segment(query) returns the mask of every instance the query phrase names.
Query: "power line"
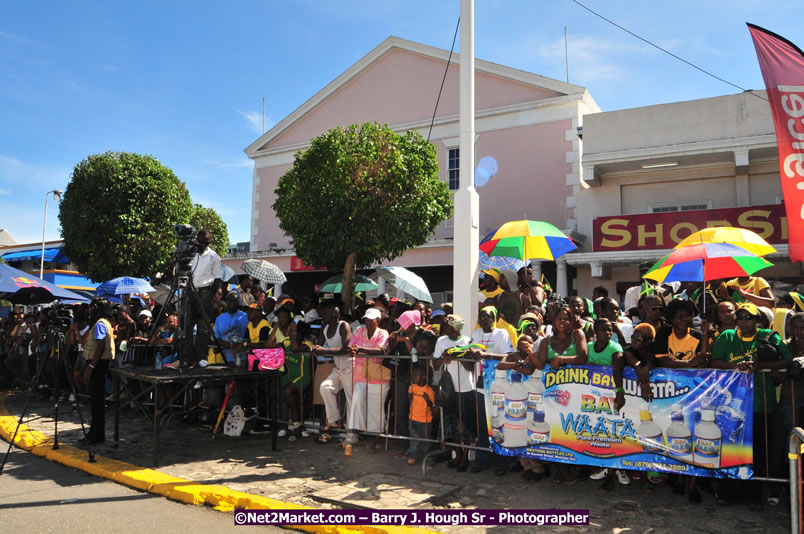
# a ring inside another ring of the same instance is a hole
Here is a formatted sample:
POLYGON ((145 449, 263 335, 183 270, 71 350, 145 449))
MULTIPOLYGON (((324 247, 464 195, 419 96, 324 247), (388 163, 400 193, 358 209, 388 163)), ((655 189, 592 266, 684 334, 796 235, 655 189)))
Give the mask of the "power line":
POLYGON ((732 86, 744 92, 747 92, 763 100, 767 101, 767 99, 751 90, 743 88, 716 75, 665 49, 640 36, 598 13, 583 4, 577 0, 571 0, 576 4, 591 13, 634 37, 659 50, 696 69, 701 72, 714 78, 722 82, 732 86))
POLYGON ((429 142, 438 106, 443 89, 445 81, 448 71, 453 53, 456 40, 460 23, 460 17, 458 17, 452 44, 439 91, 431 121, 430 127, 428 132, 427 141, 429 142))

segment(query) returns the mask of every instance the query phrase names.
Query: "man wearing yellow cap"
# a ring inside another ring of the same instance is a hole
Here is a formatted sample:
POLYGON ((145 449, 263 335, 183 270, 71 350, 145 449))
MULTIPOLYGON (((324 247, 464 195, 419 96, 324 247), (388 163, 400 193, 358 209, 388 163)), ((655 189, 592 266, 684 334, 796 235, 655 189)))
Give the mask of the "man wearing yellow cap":
MULTIPOLYGON (((792 358, 791 353, 778 334, 769 329, 757 328, 760 312, 754 303, 743 303, 738 306, 736 313, 737 328, 724 331, 716 338, 712 353, 712 367, 719 369, 734 369, 739 371, 752 373, 764 369, 779 370, 789 368, 792 358), (760 351, 760 346, 766 339, 775 349, 775 354, 768 354, 765 346, 760 351)), ((778 426, 776 392, 776 388, 768 373, 754 373, 753 432, 754 460, 755 475, 781 478, 782 473, 781 456, 773 453, 779 446, 776 438, 778 426), (770 472, 765 474, 766 456, 770 472), (769 451, 765 451, 767 442, 769 451)), ((740 500, 746 495, 750 508, 761 508, 762 488, 759 482, 751 481, 744 487, 729 480, 719 492, 719 497, 725 501, 740 500)))

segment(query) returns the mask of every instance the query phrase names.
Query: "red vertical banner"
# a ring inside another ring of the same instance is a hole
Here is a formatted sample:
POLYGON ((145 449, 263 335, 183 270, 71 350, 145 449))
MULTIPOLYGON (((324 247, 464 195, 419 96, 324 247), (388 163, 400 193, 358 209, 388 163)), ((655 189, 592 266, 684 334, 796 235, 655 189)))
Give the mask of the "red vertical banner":
POLYGON ((766 88, 776 131, 781 182, 787 218, 789 242, 789 256, 794 261, 804 261, 804 52, 794 44, 780 36, 752 24, 747 25, 752 36, 766 88))

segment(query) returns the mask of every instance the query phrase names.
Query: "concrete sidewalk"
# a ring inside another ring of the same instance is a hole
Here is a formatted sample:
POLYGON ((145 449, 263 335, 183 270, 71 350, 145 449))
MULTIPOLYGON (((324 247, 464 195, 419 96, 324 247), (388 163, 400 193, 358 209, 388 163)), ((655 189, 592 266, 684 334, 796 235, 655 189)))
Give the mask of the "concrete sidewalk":
MULTIPOLYGON (((309 437, 292 443, 281 439, 278 452, 270 451, 270 435, 231 438, 220 434, 212 440, 212 430, 197 424, 188 426, 177 417, 164 427, 161 434, 162 463, 158 472, 206 485, 219 485, 243 493, 316 508, 512 508, 527 509, 590 508, 592 526, 587 528, 554 526, 553 531, 597 531, 672 532, 681 531, 723 533, 739 531, 788 532, 790 523, 787 501, 761 512, 751 512, 744 506, 719 507, 712 495, 704 493, 702 505, 690 505, 685 497, 672 494, 669 487, 649 488, 636 481, 629 486, 618 486, 610 494, 599 490, 599 482, 585 480, 572 487, 557 485, 547 478, 538 483, 523 482, 514 472, 498 478, 488 471, 477 473, 458 473, 442 464, 433 465, 423 479, 420 465, 410 466, 393 454, 402 449, 398 443, 389 442, 389 449, 376 451, 363 444, 356 446, 352 457, 345 457, 333 442, 322 446, 309 437)), ((97 448, 98 455, 141 466, 150 466, 152 424, 134 409, 124 409, 121 415, 121 439, 119 449, 112 446, 112 414, 108 413, 107 442, 97 448)), ((26 425, 48 436, 53 436, 53 403, 34 398, 26 425)), ((59 417, 59 440, 74 445, 81 436, 78 416, 68 405, 62 405, 59 417)), ((17 394, 7 400, 8 411, 15 415, 21 412, 27 396, 17 394)), ((478 532, 477 526, 437 526, 438 530, 451 533, 478 532)), ((526 532, 532 529, 524 527, 487 527, 487 531, 526 532)), ((84 407, 84 416, 88 418, 89 410, 84 407)))

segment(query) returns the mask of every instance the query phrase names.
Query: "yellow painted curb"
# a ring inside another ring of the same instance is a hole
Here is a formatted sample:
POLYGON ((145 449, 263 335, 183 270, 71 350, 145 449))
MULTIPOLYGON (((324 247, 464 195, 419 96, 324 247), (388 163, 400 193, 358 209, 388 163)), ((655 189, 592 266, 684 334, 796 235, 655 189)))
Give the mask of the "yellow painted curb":
MULTIPOLYGON (((19 428, 13 444, 36 455, 139 490, 161 495, 173 500, 188 504, 209 505, 222 512, 230 512, 236 509, 313 509, 309 507, 236 491, 221 485, 206 485, 166 474, 155 470, 96 455, 94 464, 89 462, 87 452, 67 444, 59 443, 59 450, 52 450, 54 439, 22 424, 19 428)), ((399 526, 304 526, 292 525, 293 529, 323 534, 349 534, 361 532, 371 534, 439 534, 435 531, 424 528, 399 526)), ((0 394, 0 437, 10 443, 19 420, 7 411, 6 400, 9 396, 8 392, 0 394)))

